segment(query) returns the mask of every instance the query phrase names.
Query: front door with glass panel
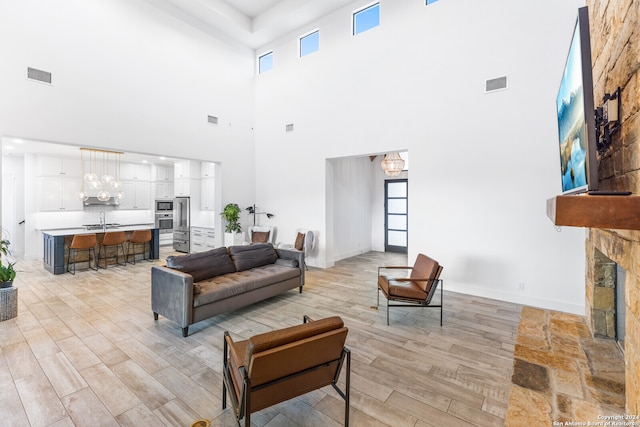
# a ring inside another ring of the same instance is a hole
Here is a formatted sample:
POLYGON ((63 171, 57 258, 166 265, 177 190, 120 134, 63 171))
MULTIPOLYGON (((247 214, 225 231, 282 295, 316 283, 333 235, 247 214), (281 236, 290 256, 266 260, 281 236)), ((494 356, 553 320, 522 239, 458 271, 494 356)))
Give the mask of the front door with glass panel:
POLYGON ((407 253, 408 237, 407 221, 408 211, 408 179, 399 179, 397 180, 385 180, 385 251, 392 252, 407 253))

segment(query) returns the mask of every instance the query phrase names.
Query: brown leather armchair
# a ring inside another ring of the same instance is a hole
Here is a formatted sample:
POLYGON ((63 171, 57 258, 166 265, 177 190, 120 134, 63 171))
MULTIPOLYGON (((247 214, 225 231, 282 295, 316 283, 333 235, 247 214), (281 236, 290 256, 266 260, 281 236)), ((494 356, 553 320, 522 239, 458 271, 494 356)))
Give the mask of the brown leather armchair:
POLYGON ((438 262, 427 256, 419 253, 413 266, 387 266, 378 268, 378 281, 377 304, 376 309, 379 305, 379 300, 380 290, 384 294, 387 300, 387 325, 389 325, 389 307, 440 307, 440 325, 442 326, 443 292, 443 288, 442 279, 439 278, 443 268, 438 262), (410 277, 391 277, 384 274, 385 270, 392 270, 394 269, 411 270, 410 277), (434 295, 439 284, 440 286, 440 305, 431 304, 434 295), (391 301, 401 302, 403 304, 391 304, 391 301))
POLYGON ((222 409, 226 408, 227 390, 238 422, 244 417, 246 427, 251 426, 250 415, 257 411, 328 385, 332 386, 345 401, 345 426, 348 426, 349 414, 350 368, 350 352, 344 345, 348 331, 340 317, 336 316, 314 321, 304 316, 304 324, 256 335, 245 341, 234 342, 227 331, 224 335, 223 374, 223 388, 222 409), (346 358, 346 367, 345 390, 341 390, 337 385, 339 374, 346 358))

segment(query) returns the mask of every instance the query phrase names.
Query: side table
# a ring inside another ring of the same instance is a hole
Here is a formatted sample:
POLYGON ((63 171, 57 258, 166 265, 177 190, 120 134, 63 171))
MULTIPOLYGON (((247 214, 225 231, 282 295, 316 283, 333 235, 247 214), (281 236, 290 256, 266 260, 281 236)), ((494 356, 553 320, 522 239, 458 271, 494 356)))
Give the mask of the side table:
POLYGON ((0 288, 0 321, 3 321, 15 318, 17 316, 18 296, 18 288, 14 286, 7 288, 0 288))

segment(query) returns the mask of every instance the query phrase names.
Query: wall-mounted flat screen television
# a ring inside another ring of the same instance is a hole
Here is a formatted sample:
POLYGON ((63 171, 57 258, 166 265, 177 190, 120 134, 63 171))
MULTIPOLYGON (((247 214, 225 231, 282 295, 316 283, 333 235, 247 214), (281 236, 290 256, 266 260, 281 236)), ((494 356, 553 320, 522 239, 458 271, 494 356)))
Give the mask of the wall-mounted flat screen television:
POLYGON ((556 100, 559 138, 562 186, 563 194, 598 190, 598 170, 596 154, 596 142, 591 52, 589 31, 588 10, 586 6, 578 10, 578 17, 571 42, 567 59, 556 100))

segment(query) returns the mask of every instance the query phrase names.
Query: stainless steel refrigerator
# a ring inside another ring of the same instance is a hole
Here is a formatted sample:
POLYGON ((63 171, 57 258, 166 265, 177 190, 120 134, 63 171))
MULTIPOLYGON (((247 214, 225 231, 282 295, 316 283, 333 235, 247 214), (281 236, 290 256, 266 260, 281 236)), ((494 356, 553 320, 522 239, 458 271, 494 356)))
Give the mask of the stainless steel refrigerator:
POLYGON ((173 237, 173 249, 180 252, 190 253, 190 197, 178 197, 174 199, 173 237))

